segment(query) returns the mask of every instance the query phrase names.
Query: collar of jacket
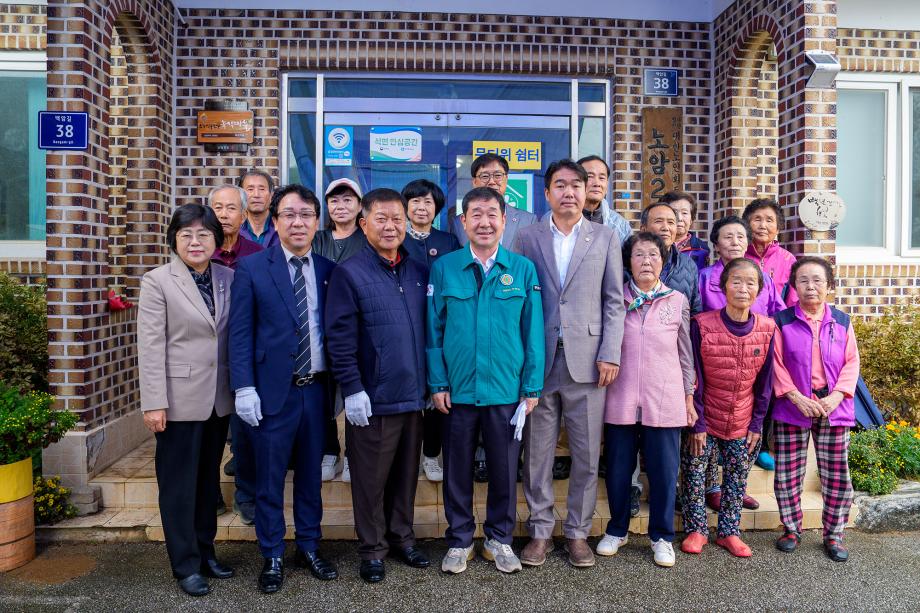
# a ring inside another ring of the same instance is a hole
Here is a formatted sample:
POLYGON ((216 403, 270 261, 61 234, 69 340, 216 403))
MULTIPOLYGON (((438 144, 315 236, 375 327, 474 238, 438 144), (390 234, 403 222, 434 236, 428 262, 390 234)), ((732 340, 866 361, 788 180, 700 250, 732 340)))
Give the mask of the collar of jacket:
POLYGON ((774 240, 767 246, 762 255, 757 252, 753 242, 749 243, 745 256, 753 260, 762 266, 764 261, 768 259, 779 247, 777 240, 774 240))
MULTIPOLYGON (((510 258, 509 253, 503 245, 499 244, 497 253, 496 254, 495 265, 498 265, 507 270, 510 266, 510 258)), ((477 262, 473 259, 472 248, 468 245, 461 251, 464 253, 463 266, 464 269, 477 262)))
POLYGON ((372 259, 388 270, 391 270, 401 266, 409 258, 409 254, 402 244, 398 247, 397 252, 399 257, 397 262, 394 264, 388 259, 379 254, 369 242, 363 247, 372 259))

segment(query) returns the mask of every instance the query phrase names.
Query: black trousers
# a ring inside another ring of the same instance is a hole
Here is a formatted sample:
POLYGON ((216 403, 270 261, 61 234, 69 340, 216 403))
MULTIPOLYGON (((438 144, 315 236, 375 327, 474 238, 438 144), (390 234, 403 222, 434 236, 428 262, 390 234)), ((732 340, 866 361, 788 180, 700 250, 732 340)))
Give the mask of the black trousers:
POLYGON ((219 470, 228 430, 228 417, 218 417, 214 411, 206 421, 168 421, 165 430, 156 434, 155 470, 159 489, 159 506, 168 555, 174 576, 180 580, 199 571, 203 560, 214 557, 214 541, 217 525, 215 491, 219 483, 219 470))
POLYGON ((448 526, 445 537, 448 547, 468 547, 472 542, 476 526, 473 504, 474 496, 473 461, 480 429, 489 470, 486 514, 483 529, 486 537, 507 544, 511 544, 516 521, 517 487, 517 469, 521 442, 513 438, 514 427, 509 424, 518 404, 483 406, 454 403, 445 419, 443 443, 444 475, 443 488, 444 508, 448 526))
POLYGON ((445 415, 436 409, 430 409, 423 412, 423 454, 429 458, 435 458, 441 453, 442 447, 442 434, 445 415))
POLYGON ((414 506, 419 475, 419 456, 422 434, 422 416, 420 411, 391 415, 371 415, 368 426, 360 427, 346 423, 346 453, 350 464, 353 507, 356 533, 359 540, 358 553, 362 560, 384 559, 391 547, 403 549, 415 545, 414 525, 414 506))

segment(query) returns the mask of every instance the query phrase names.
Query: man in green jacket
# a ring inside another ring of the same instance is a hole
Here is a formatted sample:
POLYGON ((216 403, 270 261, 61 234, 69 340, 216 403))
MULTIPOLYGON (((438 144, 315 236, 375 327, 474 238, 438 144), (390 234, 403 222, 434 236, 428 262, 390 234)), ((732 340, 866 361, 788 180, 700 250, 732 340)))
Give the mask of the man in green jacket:
POLYGON ((516 476, 524 416, 535 407, 543 385, 544 353, 543 317, 539 283, 533 262, 500 246, 505 223, 505 201, 494 189, 482 187, 473 189, 464 197, 462 223, 470 241, 467 247, 441 257, 432 267, 428 288, 427 354, 428 383, 436 409, 447 415, 444 426, 444 504, 447 523, 446 539, 450 548, 442 563, 443 572, 462 573, 474 555, 473 538, 474 531, 472 462, 480 427, 490 472, 482 556, 503 572, 514 572, 522 568, 510 545, 516 521, 516 476))

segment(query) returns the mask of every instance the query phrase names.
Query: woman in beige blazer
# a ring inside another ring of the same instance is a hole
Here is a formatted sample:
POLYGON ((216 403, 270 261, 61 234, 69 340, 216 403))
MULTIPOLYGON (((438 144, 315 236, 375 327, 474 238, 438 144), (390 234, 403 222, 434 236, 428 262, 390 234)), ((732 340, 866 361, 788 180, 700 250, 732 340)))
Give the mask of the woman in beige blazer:
POLYGON ((171 262, 146 273, 142 278, 137 322, 141 404, 145 424, 155 435, 157 443, 155 460, 160 512, 172 571, 184 592, 197 597, 210 592, 207 578, 230 578, 235 570, 219 563, 215 557, 216 503, 214 493, 219 484, 219 467, 226 440, 229 414, 235 409, 228 376, 227 338, 232 270, 209 261, 216 248, 223 243, 222 227, 211 209, 194 203, 178 206, 167 229, 167 241, 174 255, 171 262))

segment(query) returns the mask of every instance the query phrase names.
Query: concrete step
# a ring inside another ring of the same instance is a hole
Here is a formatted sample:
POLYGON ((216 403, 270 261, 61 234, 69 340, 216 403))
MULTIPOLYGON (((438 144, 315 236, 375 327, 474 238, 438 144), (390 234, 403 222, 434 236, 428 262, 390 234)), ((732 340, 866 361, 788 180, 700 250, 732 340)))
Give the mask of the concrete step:
MULTIPOLYGON (((156 507, 136 507, 132 508, 107 508, 96 514, 64 521, 44 530, 45 533, 54 532, 49 538, 61 540, 103 540, 123 538, 132 531, 135 537, 161 542, 164 538, 161 519, 156 507)), ((325 506, 322 524, 323 539, 352 540, 356 538, 351 507, 325 506)), ((758 497, 762 507, 755 511, 743 510, 741 524, 742 530, 773 530, 781 527, 776 500, 771 494, 758 497)), ((443 505, 416 505, 415 516, 415 530, 417 538, 442 538, 447 527, 443 505)), ((256 541, 255 528, 244 524, 236 513, 229 512, 219 516, 216 540, 221 541, 256 541)), ((819 493, 805 492, 802 500, 804 529, 821 529, 822 500, 819 493)), ((606 501, 599 501, 593 518, 591 536, 600 536, 604 531, 610 515, 606 501)), ((631 520, 630 531, 637 534, 646 534, 648 529, 648 505, 643 501, 638 515, 631 520)), ((528 515, 527 505, 520 500, 517 506, 517 523, 514 535, 523 537, 527 535, 525 523, 528 515)), ((566 513, 565 506, 557 504, 554 510, 556 521, 554 536, 562 536, 562 523, 566 513)), ((485 507, 477 504, 473 509, 476 520, 476 538, 481 538, 485 507)), ((286 539, 292 540, 294 536, 293 513, 291 507, 285 507, 285 517, 287 525, 286 539)), ((707 510, 708 524, 714 528, 717 523, 717 514, 707 510)), ((679 514, 675 514, 674 526, 677 531, 682 531, 682 520, 679 514)), ((850 526, 857 520, 858 509, 854 505, 850 519, 850 526)))
MULTIPOLYGON (((154 448, 153 443, 145 443, 92 480, 91 484, 100 488, 102 495, 102 505, 106 508, 157 508, 158 488, 155 477, 153 456, 154 448)), ((322 493, 324 505, 330 508, 351 508, 351 487, 349 483, 343 482, 339 473, 334 480, 323 483, 322 493)), ((755 466, 749 475, 747 493, 756 498, 773 494, 773 473, 755 466)), ((416 502, 419 507, 444 504, 440 484, 428 481, 420 471, 416 502)), ((814 455, 810 452, 804 487, 805 492, 821 492, 814 455)), ((221 488, 225 501, 232 501, 234 488, 233 477, 226 476, 221 469, 221 488)), ((557 503, 565 503, 568 487, 568 480, 554 481, 554 498, 557 503)), ((486 505, 487 483, 476 483, 474 489, 474 504, 486 505)), ((288 471, 285 493, 285 500, 288 505, 292 504, 293 472, 288 471)), ((607 501, 606 485, 601 481, 598 488, 598 501, 607 501)), ((642 473, 640 479, 644 485, 643 501, 647 497, 648 485, 646 474, 642 473)), ((520 482, 517 487, 519 500, 524 501, 523 488, 520 482)), ((225 453, 222 465, 230 458, 229 447, 225 453)))

